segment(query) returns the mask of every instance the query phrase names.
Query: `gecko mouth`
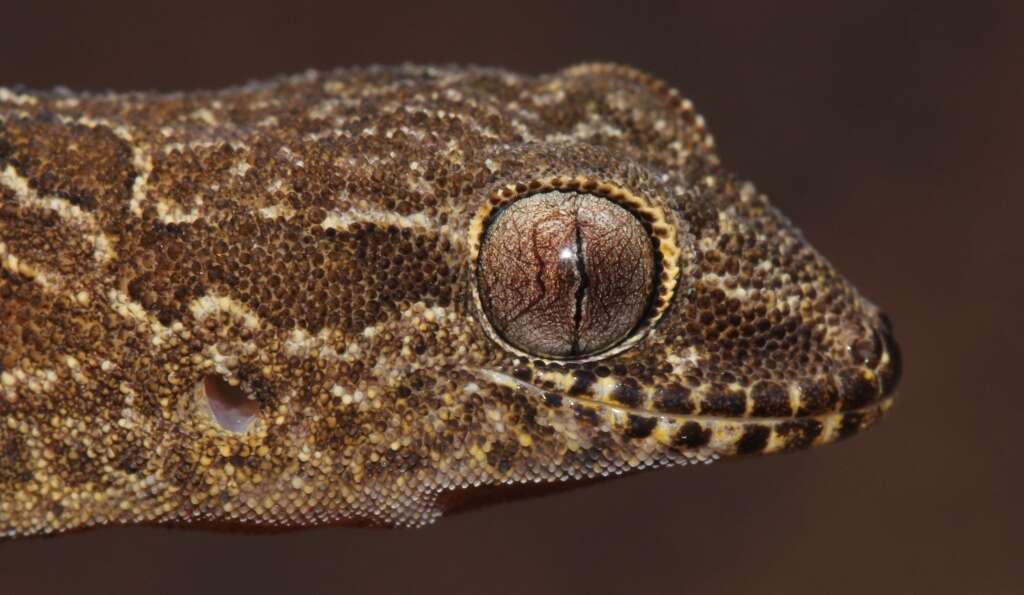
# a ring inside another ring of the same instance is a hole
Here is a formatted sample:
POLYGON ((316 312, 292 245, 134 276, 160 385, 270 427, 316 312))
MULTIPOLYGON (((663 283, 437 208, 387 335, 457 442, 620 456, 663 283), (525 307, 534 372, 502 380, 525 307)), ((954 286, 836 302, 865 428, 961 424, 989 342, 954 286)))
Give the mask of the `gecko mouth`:
POLYGON ((568 411, 578 422, 618 433, 628 439, 652 439, 672 449, 691 450, 709 456, 774 452, 804 448, 832 442, 860 432, 875 424, 891 407, 902 370, 900 351, 891 334, 891 328, 884 319, 877 334, 877 350, 862 366, 851 366, 818 383, 807 382, 791 386, 789 391, 760 394, 754 389, 749 396, 738 394, 717 404, 712 400, 705 400, 700 408, 690 405, 688 411, 669 410, 646 398, 637 389, 631 402, 615 396, 623 384, 607 377, 588 384, 575 382, 564 390, 551 391, 527 380, 490 369, 474 369, 475 374, 490 383, 520 392, 553 408, 568 411))
POLYGON ((606 400, 578 395, 573 396, 548 392, 533 384, 493 370, 477 369, 477 375, 491 383, 521 392, 569 415, 582 425, 614 432, 629 440, 651 439, 672 450, 691 453, 702 461, 735 454, 765 454, 782 451, 802 449, 833 442, 854 435, 874 425, 891 408, 894 397, 891 391, 861 405, 804 415, 784 416, 721 415, 706 413, 673 413, 628 406, 606 400))

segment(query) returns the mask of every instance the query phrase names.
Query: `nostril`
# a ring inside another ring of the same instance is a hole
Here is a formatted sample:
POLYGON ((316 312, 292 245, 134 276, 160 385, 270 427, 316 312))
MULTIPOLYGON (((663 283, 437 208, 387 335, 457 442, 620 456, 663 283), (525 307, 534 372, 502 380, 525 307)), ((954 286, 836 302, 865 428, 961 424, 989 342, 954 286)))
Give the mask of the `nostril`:
POLYGON ((202 379, 202 388, 215 421, 225 430, 238 433, 243 432, 248 428, 258 411, 258 404, 256 400, 248 399, 240 387, 232 385, 219 375, 209 374, 202 379))
POLYGON ((878 332, 884 351, 888 356, 888 360, 880 372, 884 392, 889 393, 895 389, 901 379, 903 363, 900 348, 894 338, 892 323, 888 316, 883 313, 880 317, 878 332))
POLYGON ((872 329, 867 337, 861 337, 852 341, 848 347, 851 355, 856 363, 869 368, 875 368, 878 364, 881 358, 883 349, 883 343, 881 338, 876 330, 872 329))
POLYGON ((882 311, 879 315, 880 326, 883 333, 892 336, 893 328, 891 320, 887 314, 882 311))

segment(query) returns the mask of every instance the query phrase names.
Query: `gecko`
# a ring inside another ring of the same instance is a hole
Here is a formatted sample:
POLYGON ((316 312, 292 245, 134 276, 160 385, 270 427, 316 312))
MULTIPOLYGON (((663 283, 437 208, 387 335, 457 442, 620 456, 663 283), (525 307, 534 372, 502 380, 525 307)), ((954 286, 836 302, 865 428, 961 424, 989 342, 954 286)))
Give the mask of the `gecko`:
POLYGON ((594 62, 535 77, 492 68, 412 65, 315 71, 217 90, 180 93, 86 93, 0 88, 0 538, 49 535, 99 526, 158 525, 267 530, 322 526, 421 527, 459 509, 645 470, 802 449, 834 442, 872 426, 890 408, 902 362, 888 316, 856 290, 752 184, 722 166, 708 125, 689 100, 660 79, 626 66, 594 62))

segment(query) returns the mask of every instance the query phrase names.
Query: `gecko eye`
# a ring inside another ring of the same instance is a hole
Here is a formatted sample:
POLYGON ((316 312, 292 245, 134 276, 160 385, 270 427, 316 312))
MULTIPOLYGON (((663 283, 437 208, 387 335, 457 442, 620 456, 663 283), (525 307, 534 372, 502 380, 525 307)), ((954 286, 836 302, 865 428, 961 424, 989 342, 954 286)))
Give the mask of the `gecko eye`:
POLYGON ((509 344, 537 356, 568 358, 598 353, 615 345, 635 330, 649 308, 655 284, 654 250, 648 232, 630 211, 600 196, 570 192, 552 191, 526 197, 508 205, 493 217, 482 238, 477 273, 481 305, 495 331, 509 344))

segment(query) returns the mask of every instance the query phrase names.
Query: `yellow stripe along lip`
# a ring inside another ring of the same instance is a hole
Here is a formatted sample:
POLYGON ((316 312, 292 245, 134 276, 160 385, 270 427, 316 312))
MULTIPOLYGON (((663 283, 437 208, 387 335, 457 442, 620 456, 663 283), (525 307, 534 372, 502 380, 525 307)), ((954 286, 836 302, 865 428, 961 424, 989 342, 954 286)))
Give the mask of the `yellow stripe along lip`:
POLYGON ((609 402, 546 392, 531 383, 488 369, 470 369, 474 374, 489 382, 524 392, 551 405, 571 409, 580 418, 605 425, 630 439, 652 439, 664 446, 675 450, 690 451, 702 460, 737 454, 766 454, 827 444, 860 432, 873 425, 891 408, 894 398, 891 394, 860 407, 844 411, 836 411, 801 417, 757 417, 667 413, 636 409, 609 402))

